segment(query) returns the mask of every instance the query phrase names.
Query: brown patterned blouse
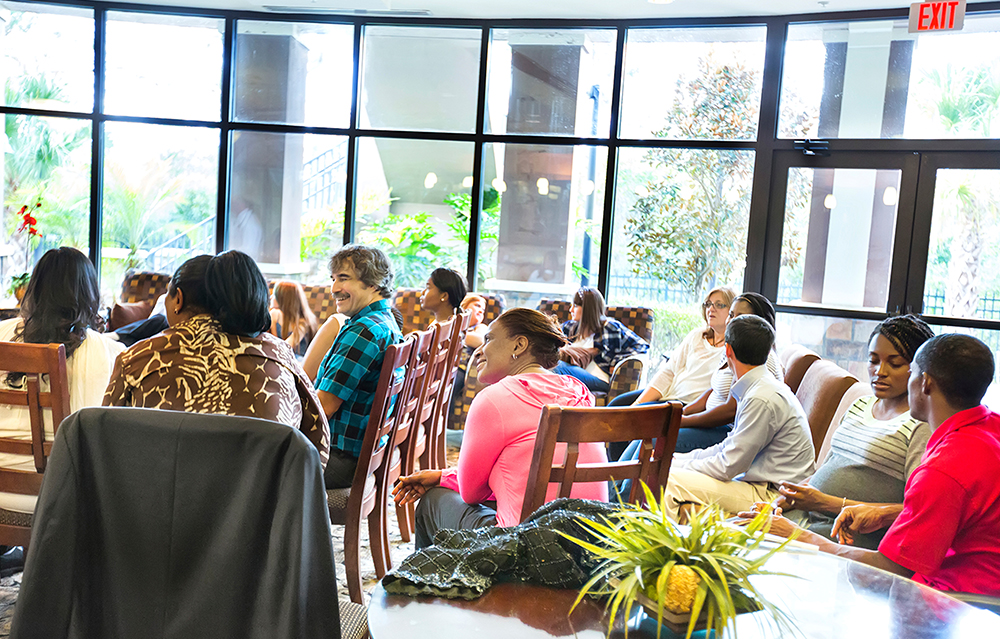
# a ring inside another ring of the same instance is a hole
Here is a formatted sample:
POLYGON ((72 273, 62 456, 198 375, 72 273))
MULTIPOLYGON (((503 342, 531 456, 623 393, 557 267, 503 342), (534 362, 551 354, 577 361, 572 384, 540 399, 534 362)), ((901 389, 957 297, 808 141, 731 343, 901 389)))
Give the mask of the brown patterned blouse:
POLYGON ((325 468, 329 454, 329 426, 314 389, 288 345, 267 332, 254 339, 222 332, 221 327, 209 315, 198 315, 134 345, 118 356, 103 402, 104 406, 123 406, 255 417, 280 422, 300 430, 316 447, 325 468))

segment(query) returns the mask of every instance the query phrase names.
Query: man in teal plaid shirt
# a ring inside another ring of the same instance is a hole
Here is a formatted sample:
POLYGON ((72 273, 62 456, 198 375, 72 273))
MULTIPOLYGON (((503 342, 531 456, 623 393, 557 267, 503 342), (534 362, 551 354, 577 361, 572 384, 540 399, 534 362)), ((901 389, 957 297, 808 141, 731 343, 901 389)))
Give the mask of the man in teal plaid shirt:
MULTIPOLYGON (((345 246, 334 254, 330 261, 332 281, 331 291, 335 298, 337 311, 349 317, 320 366, 315 384, 320 401, 329 420, 331 435, 330 459, 325 472, 326 488, 345 488, 351 486, 364 438, 385 352, 389 346, 403 341, 400 329, 391 313, 389 299, 393 292, 393 275, 391 263, 383 252, 376 248, 353 244, 345 246)), ((400 368, 396 375, 404 373, 400 368)))

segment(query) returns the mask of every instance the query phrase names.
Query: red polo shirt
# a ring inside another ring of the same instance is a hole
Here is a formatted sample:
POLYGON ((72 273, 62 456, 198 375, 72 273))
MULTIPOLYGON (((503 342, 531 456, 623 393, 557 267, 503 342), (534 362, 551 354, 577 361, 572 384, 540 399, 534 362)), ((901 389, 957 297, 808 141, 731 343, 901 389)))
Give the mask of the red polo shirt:
POLYGON ((915 572, 913 579, 940 590, 978 593, 996 596, 1000 595, 1000 416, 983 406, 959 412, 947 420, 932 434, 921 464, 913 471, 905 486, 903 510, 880 544, 879 551, 892 561, 915 572))

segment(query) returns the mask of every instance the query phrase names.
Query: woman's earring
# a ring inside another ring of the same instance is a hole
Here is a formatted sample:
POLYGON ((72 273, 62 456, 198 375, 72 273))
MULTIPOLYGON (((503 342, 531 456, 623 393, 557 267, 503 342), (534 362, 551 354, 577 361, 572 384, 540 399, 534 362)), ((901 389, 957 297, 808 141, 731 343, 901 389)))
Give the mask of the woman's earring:
POLYGON ((512 359, 516 360, 517 359, 517 355, 516 353, 512 353, 512 359))

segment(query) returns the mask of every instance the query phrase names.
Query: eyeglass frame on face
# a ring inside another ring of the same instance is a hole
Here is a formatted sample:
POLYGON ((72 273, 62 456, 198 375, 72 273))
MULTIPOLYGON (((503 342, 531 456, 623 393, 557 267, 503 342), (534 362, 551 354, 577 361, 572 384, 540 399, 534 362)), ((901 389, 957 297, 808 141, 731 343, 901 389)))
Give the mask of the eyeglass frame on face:
POLYGON ((713 306, 720 311, 730 308, 731 304, 726 304, 723 302, 714 302, 707 300, 701 305, 703 309, 707 309, 713 306))

